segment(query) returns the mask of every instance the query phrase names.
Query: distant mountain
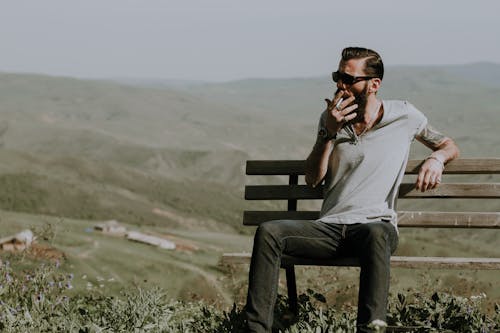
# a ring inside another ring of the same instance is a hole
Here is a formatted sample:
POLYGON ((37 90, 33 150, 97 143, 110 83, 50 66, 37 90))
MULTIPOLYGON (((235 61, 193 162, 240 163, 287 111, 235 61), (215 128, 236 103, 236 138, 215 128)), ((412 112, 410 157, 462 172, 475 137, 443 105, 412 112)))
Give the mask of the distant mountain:
POLYGON ((477 82, 482 84, 491 86, 500 87, 500 64, 487 62, 480 62, 464 65, 444 66, 444 69, 464 79, 477 82))
POLYGON ((178 87, 185 87, 208 83, 208 81, 189 80, 179 79, 165 79, 143 78, 119 77, 115 77, 108 80, 121 84, 146 87, 153 88, 178 87))
MULTIPOLYGON (((3 135, 3 144, 7 147, 28 149, 33 143, 40 144, 46 136, 63 139, 67 132, 79 130, 102 134, 121 142, 159 148, 164 147, 189 150, 238 150, 247 153, 259 153, 259 151, 246 146, 249 141, 256 143, 275 134, 279 120, 271 115, 261 114, 257 118, 249 111, 249 106, 232 104, 204 98, 184 91, 126 86, 110 82, 81 80, 33 75, 0 74, 0 110, 2 117, 0 128, 8 128, 3 135), (56 133, 64 129, 66 133, 56 133), (273 125, 277 126, 262 126, 262 124, 273 125)), ((289 133, 284 135, 282 142, 293 136, 289 133)))

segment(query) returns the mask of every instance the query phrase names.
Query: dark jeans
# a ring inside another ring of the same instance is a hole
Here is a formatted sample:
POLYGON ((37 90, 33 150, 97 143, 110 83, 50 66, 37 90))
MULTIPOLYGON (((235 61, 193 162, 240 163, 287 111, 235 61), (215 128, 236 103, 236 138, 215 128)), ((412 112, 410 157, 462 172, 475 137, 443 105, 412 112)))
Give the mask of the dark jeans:
POLYGON ((279 220, 266 222, 260 225, 256 231, 250 268, 246 311, 249 332, 271 332, 274 307, 277 296, 277 291, 281 258, 283 254, 299 257, 316 258, 334 258, 340 256, 359 257, 361 266, 357 321, 358 332, 364 332, 363 326, 376 319, 386 320, 387 302, 390 278, 390 257, 397 247, 398 239, 397 233, 393 225, 388 222, 373 222, 365 224, 344 225, 310 221, 279 220))

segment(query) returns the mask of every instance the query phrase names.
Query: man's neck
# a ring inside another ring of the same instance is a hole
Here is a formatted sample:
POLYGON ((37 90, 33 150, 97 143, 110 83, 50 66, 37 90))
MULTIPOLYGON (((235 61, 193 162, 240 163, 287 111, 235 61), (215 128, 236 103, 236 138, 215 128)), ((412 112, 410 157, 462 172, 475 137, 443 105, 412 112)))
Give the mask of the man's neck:
POLYGON ((371 128, 377 121, 380 116, 381 106, 381 102, 373 94, 369 99, 366 105, 365 111, 362 119, 354 123, 353 125, 357 133, 358 134, 371 128))
POLYGON ((373 120, 374 117, 377 117, 380 107, 381 102, 373 95, 369 97, 369 98, 366 105, 366 110, 364 114, 364 118, 359 122, 363 125, 365 125, 370 124, 373 120))

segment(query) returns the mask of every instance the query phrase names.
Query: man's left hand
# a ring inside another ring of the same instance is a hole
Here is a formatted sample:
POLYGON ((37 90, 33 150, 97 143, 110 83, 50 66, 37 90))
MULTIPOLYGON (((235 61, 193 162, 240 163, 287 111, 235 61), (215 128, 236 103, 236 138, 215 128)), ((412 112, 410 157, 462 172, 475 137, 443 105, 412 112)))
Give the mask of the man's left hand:
POLYGON ((443 170, 443 163, 433 158, 428 158, 421 167, 417 178, 416 185, 416 189, 422 192, 435 188, 441 183, 441 179, 443 170))

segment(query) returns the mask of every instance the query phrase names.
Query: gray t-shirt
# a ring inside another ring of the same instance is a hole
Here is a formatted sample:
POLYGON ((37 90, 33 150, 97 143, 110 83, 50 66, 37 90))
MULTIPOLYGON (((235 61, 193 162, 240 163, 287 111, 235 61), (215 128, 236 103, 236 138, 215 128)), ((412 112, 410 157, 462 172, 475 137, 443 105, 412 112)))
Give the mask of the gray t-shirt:
MULTIPOLYGON (((353 132, 351 127, 344 127, 338 134, 329 158, 329 163, 324 185, 324 198, 319 221, 343 224, 366 223, 383 220, 389 221, 397 227, 397 216, 395 208, 399 185, 403 177, 409 153, 410 145, 416 135, 424 129, 427 123, 427 118, 411 104, 405 101, 388 100, 382 101, 384 110, 382 120, 365 134, 359 137, 353 132)), ((320 126, 324 126, 326 111, 320 117, 320 126)))

